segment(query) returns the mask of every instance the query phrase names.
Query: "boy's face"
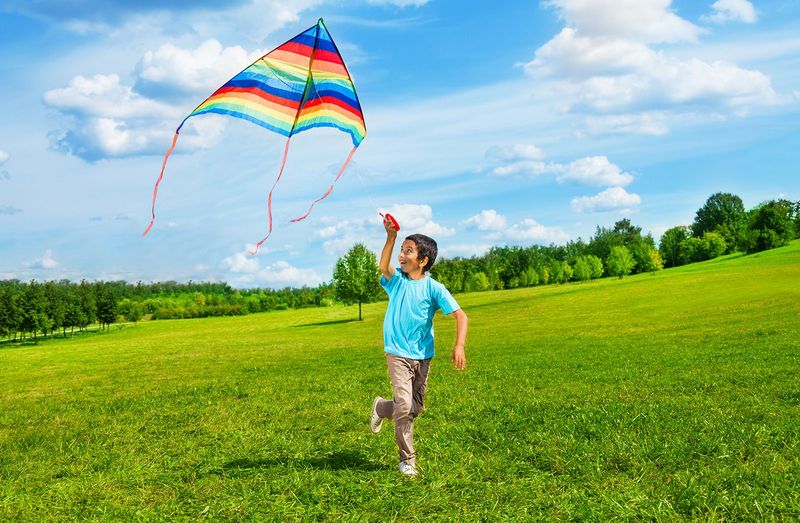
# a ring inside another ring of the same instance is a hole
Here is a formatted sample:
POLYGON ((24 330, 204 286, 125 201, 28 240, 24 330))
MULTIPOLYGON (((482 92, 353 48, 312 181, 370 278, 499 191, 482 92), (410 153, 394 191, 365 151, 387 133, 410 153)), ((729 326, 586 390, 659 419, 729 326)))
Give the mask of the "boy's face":
POLYGON ((422 266, 427 262, 428 258, 424 257, 421 261, 418 257, 419 253, 416 243, 410 240, 406 239, 402 244, 400 252, 398 256, 398 260, 403 271, 407 274, 422 271, 422 266))

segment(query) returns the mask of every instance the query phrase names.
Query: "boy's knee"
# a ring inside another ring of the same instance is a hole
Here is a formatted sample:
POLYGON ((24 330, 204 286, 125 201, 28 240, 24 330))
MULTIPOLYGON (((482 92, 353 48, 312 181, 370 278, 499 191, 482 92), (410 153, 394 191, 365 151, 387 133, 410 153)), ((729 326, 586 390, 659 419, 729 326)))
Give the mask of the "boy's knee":
POLYGON ((399 401, 395 399, 393 414, 395 420, 409 419, 413 419, 411 402, 405 401, 399 401))

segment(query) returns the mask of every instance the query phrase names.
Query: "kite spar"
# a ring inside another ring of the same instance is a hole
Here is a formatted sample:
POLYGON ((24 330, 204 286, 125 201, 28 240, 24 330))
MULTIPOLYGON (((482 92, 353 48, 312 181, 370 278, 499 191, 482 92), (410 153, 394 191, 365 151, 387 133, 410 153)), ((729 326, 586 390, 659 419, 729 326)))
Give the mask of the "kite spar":
POLYGON ((267 235, 256 244, 256 251, 271 235, 273 227, 272 212, 272 194, 283 173, 292 136, 300 132, 319 127, 332 127, 349 134, 352 139, 353 147, 331 185, 323 195, 312 202, 305 214, 290 221, 295 223, 308 217, 316 204, 327 197, 345 170, 366 133, 365 122, 355 88, 342 58, 321 17, 316 24, 260 58, 228 81, 202 103, 183 120, 176 130, 170 147, 164 157, 160 174, 154 187, 150 223, 142 236, 151 231, 155 218, 155 205, 159 185, 162 180, 168 158, 175 148, 181 128, 188 119, 201 114, 216 113, 244 119, 287 138, 279 171, 267 198, 267 209, 269 228, 267 235))

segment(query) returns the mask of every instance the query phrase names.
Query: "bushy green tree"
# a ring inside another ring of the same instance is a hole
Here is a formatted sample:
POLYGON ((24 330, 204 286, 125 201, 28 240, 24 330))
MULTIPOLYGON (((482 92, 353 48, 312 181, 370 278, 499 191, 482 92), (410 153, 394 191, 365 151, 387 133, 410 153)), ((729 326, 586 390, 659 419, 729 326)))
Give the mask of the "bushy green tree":
POLYGON ((713 231, 704 233, 702 240, 703 239, 704 259, 712 259, 721 256, 729 251, 727 242, 721 233, 713 231))
POLYGON ((720 192, 710 196, 702 207, 697 211, 692 228, 692 234, 696 237, 702 237, 709 232, 715 232, 721 235, 726 245, 726 252, 732 252, 746 219, 746 214, 741 198, 733 194, 720 192))
POLYGON ((749 253, 761 251, 778 247, 785 245, 794 237, 795 227, 793 220, 793 209, 791 203, 784 200, 773 200, 761 204, 749 212, 748 219, 748 228, 745 238, 745 250, 749 253))
POLYGON ((575 280, 580 281, 585 281, 591 279, 592 275, 591 268, 585 258, 581 256, 576 259, 573 268, 573 276, 575 280))
POLYGON ((490 283, 486 274, 481 271, 479 271, 470 275, 465 289, 468 292, 477 292, 489 290, 490 286, 490 283))
POLYGON ((691 236, 691 232, 689 228, 685 226, 676 226, 665 231, 660 240, 659 251, 664 262, 665 267, 675 267, 684 263, 681 256, 681 243, 691 236))
POLYGON ((621 279, 624 275, 630 274, 636 262, 628 249, 623 246, 613 246, 606 262, 606 266, 608 271, 611 276, 616 276, 621 279))
POLYGON ((539 284, 539 275, 534 267, 529 267, 523 272, 522 279, 522 284, 527 287, 535 286, 539 284))
POLYGON ((380 271, 375 254, 368 250, 365 245, 358 243, 351 248, 345 255, 337 260, 333 275, 333 282, 337 298, 346 304, 359 303, 359 320, 362 320, 362 303, 368 303, 374 300, 381 294, 382 290, 379 284, 380 271))
POLYGON ((46 295, 43 287, 44 286, 32 280, 24 289, 21 295, 20 302, 21 316, 20 331, 33 334, 34 341, 37 341, 37 333, 47 334, 52 327, 53 322, 47 315, 48 304, 46 295))
POLYGON ((599 257, 592 255, 586 255, 585 258, 591 269, 592 278, 594 279, 602 277, 604 272, 604 266, 602 261, 599 257))
POLYGON ((562 268, 563 281, 566 282, 572 280, 574 272, 572 267, 567 261, 562 261, 561 264, 562 265, 561 270, 562 268))

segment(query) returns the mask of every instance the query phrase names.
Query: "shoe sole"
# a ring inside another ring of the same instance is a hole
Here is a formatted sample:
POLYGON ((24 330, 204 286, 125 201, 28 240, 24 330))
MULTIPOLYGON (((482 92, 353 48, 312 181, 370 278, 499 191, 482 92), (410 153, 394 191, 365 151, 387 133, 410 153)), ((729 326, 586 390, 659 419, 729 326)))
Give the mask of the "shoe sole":
POLYGON ((376 397, 373 402, 372 414, 370 418, 370 424, 369 422, 371 432, 375 434, 379 433, 381 431, 382 427, 383 420, 381 419, 377 426, 373 428, 372 419, 372 415, 377 415, 376 408, 377 410, 377 404, 381 397, 376 397))

